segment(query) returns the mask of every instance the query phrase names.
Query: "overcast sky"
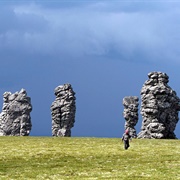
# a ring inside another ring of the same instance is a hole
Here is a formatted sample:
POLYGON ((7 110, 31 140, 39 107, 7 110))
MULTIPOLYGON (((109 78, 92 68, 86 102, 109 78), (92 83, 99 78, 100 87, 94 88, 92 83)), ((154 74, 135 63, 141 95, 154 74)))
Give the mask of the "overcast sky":
MULTIPOLYGON (((54 91, 55 87, 66 83, 70 83, 76 93, 76 102, 77 108, 75 125, 72 129, 72 136, 79 136, 84 137, 88 136, 99 137, 121 137, 123 132, 125 121, 122 114, 124 108, 122 104, 122 99, 126 96, 138 96, 140 99, 140 92, 144 83, 148 78, 147 74, 152 71, 159 71, 167 73, 169 77, 169 86, 176 91, 178 96, 180 95, 180 1, 152 0, 125 1, 117 0, 112 1, 98 0, 87 1, 77 0, 52 0, 46 1, 38 0, 34 1, 16 0, 0 0, 0 87, 0 105, 2 109, 3 99, 2 95, 6 91, 10 91, 14 93, 22 88, 26 89, 27 93, 31 98, 33 109, 31 113, 32 123, 33 127, 30 136, 51 136, 51 116, 50 107, 55 98, 54 91)), ((139 121, 136 127, 137 133, 140 132, 142 118, 139 112, 139 121)), ((178 138, 180 138, 180 121, 175 132, 178 138)))

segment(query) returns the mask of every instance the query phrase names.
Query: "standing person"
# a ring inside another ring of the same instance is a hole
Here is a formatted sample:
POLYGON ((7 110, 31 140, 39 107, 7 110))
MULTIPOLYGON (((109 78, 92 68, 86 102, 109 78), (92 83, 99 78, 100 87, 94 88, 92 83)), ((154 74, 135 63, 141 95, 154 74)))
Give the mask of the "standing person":
POLYGON ((131 138, 130 134, 129 133, 128 129, 126 130, 125 131, 125 132, 122 137, 122 141, 124 142, 124 149, 126 150, 130 147, 129 142, 129 141, 131 138))

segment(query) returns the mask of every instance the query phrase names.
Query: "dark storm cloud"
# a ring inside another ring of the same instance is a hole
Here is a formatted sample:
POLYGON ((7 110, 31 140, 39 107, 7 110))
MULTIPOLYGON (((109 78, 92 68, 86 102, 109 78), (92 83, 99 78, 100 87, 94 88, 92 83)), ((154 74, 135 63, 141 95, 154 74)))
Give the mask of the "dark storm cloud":
POLYGON ((1 49, 10 49, 18 52, 22 48, 23 52, 53 55, 61 55, 82 56, 86 55, 93 56, 109 56, 113 57, 116 55, 122 59, 127 60, 133 59, 134 56, 138 55, 144 59, 155 61, 155 60, 168 61, 172 55, 175 62, 180 54, 177 48, 180 45, 178 40, 180 36, 178 32, 179 27, 180 5, 179 3, 143 2, 139 1, 131 2, 132 1, 124 2, 126 1, 119 2, 115 1, 112 3, 105 1, 94 1, 85 3, 79 2, 75 2, 55 1, 51 3, 49 1, 41 2, 43 1, 31 1, 7 6, 2 8, 0 22, 3 25, 0 29, 0 43, 1 49), (58 4, 56 8, 52 7, 54 4, 58 4))

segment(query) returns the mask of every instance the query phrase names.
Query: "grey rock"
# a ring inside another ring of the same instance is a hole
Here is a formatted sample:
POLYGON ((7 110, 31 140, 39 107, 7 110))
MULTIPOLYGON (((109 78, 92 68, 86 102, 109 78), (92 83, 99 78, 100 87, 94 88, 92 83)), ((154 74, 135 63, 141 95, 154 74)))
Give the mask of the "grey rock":
POLYGON ((0 136, 27 136, 30 134, 31 128, 32 127, 30 113, 32 110, 31 100, 30 97, 27 97, 27 94, 25 89, 21 89, 21 91, 20 92, 16 92, 13 94, 10 92, 5 92, 3 95, 3 99, 4 101, 2 111, 0 114, 0 136))
POLYGON ((128 129, 131 136, 135 138, 137 137, 137 136, 136 132, 135 127, 138 121, 138 108, 139 102, 138 104, 139 98, 136 96, 128 96, 123 98, 123 102, 124 108, 123 115, 125 119, 125 130, 128 129))
POLYGON ((178 117, 178 113, 180 109, 180 100, 176 93, 167 83, 169 82, 169 78, 167 74, 166 73, 158 72, 152 72, 148 74, 149 79, 144 83, 144 84, 141 91, 141 114, 143 119, 142 124, 141 131, 138 135, 138 138, 145 138, 168 139, 166 138, 174 139, 177 137, 174 133, 175 128, 177 123, 179 119, 178 117))
POLYGON ((52 135, 55 136, 65 137, 70 137, 71 135, 71 129, 74 125, 75 121, 76 105, 75 99, 76 100, 75 96, 75 92, 73 90, 72 86, 69 84, 63 84, 65 85, 61 85, 55 88, 55 94, 56 98, 54 102, 52 103, 51 107, 52 125, 52 135))

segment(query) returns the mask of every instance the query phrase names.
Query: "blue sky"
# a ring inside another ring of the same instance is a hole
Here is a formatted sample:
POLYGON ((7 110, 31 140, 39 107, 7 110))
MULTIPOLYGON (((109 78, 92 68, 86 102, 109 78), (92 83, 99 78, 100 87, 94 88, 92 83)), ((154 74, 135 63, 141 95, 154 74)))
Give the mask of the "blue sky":
MULTIPOLYGON (((31 97, 33 109, 31 115, 33 127, 30 136, 51 136, 51 119, 50 106, 55 99, 54 92, 55 87, 66 83, 70 83, 76 93, 76 102, 77 108, 75 125, 72 129, 72 136, 77 136, 84 137, 88 136, 95 137, 121 137, 123 132, 125 121, 122 114, 124 108, 122 104, 122 99, 126 96, 138 96, 140 99, 140 93, 142 86, 147 79, 147 74, 152 71, 160 71, 168 74, 170 87, 176 91, 178 96, 180 96, 180 20, 180 1, 164 1, 166 0, 144 1, 107 1, 103 0, 85 1, 71 0, 67 1, 55 0, 48 1, 0 0, 0 70, 1 74, 0 83, 0 92, 1 96, 6 91, 16 92, 23 88, 27 90, 28 96, 31 97)), ((136 127, 137 133, 140 132, 142 118, 139 112, 139 121, 136 127)), ((180 121, 175 132, 178 138, 180 138, 180 121)), ((3 96, 0 100, 1 108, 3 103, 3 96)))

